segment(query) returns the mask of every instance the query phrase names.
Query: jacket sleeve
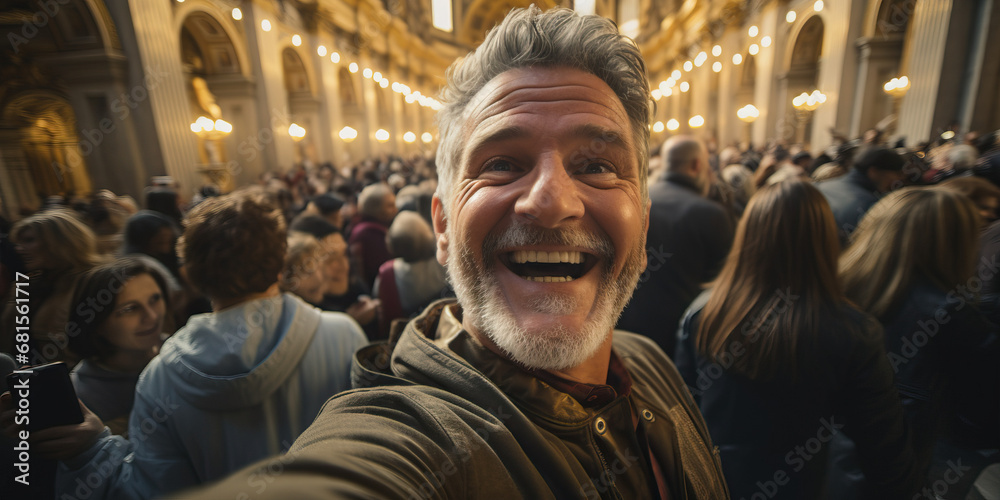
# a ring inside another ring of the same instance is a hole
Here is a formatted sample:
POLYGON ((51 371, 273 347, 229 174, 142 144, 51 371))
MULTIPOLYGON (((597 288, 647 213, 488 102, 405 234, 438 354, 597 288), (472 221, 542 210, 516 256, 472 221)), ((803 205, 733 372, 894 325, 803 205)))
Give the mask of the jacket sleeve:
POLYGON ((154 404, 146 399, 141 393, 137 393, 129 427, 130 440, 113 434, 106 428, 95 445, 79 456, 59 465, 56 482, 56 494, 61 498, 65 495, 82 498, 99 498, 108 500, 150 498, 200 483, 189 459, 179 447, 167 424, 169 416, 176 404, 164 399, 154 404))
MULTIPOLYGON (((207 488, 184 492, 177 496, 178 500, 240 498, 260 500, 370 498, 395 499, 422 498, 470 498, 473 493, 465 490, 468 485, 476 485, 476 489, 490 488, 499 493, 517 488, 503 472, 505 468, 491 448, 517 446, 508 439, 502 423, 488 415, 475 415, 475 425, 450 409, 431 401, 413 399, 410 394, 390 389, 374 391, 361 389, 340 394, 330 399, 316 420, 296 441, 287 454, 258 462, 207 488)), ((478 410, 469 407, 470 415, 478 410)))
POLYGON ((846 383, 840 396, 840 407, 845 418, 844 433, 854 441, 857 449, 859 462, 867 480, 877 498, 909 498, 922 482, 904 422, 902 408, 894 382, 893 372, 886 356, 882 338, 881 328, 875 320, 869 317, 865 319, 864 331, 856 339, 853 348, 847 359, 846 383))

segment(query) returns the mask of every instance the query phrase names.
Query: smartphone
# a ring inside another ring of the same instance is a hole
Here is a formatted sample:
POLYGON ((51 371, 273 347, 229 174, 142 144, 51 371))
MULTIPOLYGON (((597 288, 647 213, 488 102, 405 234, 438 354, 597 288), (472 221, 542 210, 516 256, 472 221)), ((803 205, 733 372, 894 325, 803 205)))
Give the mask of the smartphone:
POLYGON ((83 422, 83 415, 66 365, 63 361, 24 368, 8 375, 7 381, 15 407, 19 412, 16 417, 16 422, 23 425, 30 432, 61 425, 78 424, 83 422))

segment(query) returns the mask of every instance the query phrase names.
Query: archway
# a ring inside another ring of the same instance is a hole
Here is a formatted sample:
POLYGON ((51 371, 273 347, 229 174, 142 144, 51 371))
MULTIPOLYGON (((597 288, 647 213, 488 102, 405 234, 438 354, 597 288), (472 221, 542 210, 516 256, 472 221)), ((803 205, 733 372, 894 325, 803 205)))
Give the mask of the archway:
POLYGON ((242 67, 237 50, 232 40, 218 20, 205 11, 194 11, 185 17, 180 30, 180 55, 186 78, 191 124, 207 119, 213 122, 213 129, 195 128, 191 130, 198 134, 199 152, 199 171, 224 192, 230 191, 234 186, 231 169, 226 166, 232 154, 227 138, 233 132, 233 124, 239 121, 218 96, 225 86, 235 79, 242 79, 242 67), (230 125, 228 129, 214 126, 220 119, 230 125))
POLYGON ((883 120, 898 113, 901 97, 892 97, 883 91, 884 83, 901 75, 907 35, 916 0, 884 0, 873 3, 869 12, 865 32, 866 36, 858 41, 859 51, 859 80, 858 85, 859 105, 856 109, 851 131, 852 135, 859 135, 866 130, 874 127, 883 120))
POLYGON ((296 143, 294 163, 298 164, 308 162, 316 163, 317 159, 315 138, 318 132, 318 115, 319 103, 313 93, 310 74, 297 50, 291 47, 286 47, 282 52, 283 78, 288 100, 288 106, 291 116, 291 123, 295 123, 306 130, 306 135, 302 137, 291 137, 296 143))
MULTIPOLYGON (((742 67, 738 72, 738 83, 736 93, 736 104, 737 108, 741 108, 749 104, 755 104, 756 81, 757 75, 755 57, 747 53, 743 55, 742 67)), ((738 135, 748 146, 752 144, 753 140, 753 123, 748 123, 740 126, 745 130, 738 135)))
MULTIPOLYGON (((824 24, 819 15, 814 15, 805 21, 794 40, 785 81, 786 85, 785 102, 786 106, 791 103, 792 99, 802 93, 810 93, 817 89, 819 65, 823 50, 824 24)), ((796 143, 803 143, 811 136, 813 111, 791 109, 790 114, 794 115, 795 130, 794 139, 796 143)))
MULTIPOLYGON (((69 68, 57 54, 68 55, 78 52, 89 54, 113 54, 121 49, 116 30, 108 18, 106 6, 101 1, 71 0, 58 2, 56 13, 40 10, 37 2, 30 0, 10 0, 0 3, 0 30, 9 46, 0 52, 0 205, 6 216, 13 219, 22 211, 36 210, 45 196, 66 195, 86 196, 91 190, 91 175, 87 164, 107 162, 102 146, 116 124, 106 119, 108 102, 101 96, 91 95, 88 100, 71 99, 72 82, 81 74, 80 68, 69 68), (81 119, 85 135, 93 138, 80 141, 81 119), (106 126, 102 130, 98 124, 103 122, 106 126)), ((110 59, 95 57, 89 71, 98 73, 110 59)), ((121 191, 122 185, 110 186, 121 191)))
POLYGON ((76 132, 77 128, 75 114, 67 99, 51 92, 28 91, 12 99, 4 111, 3 122, 18 129, 20 147, 25 159, 33 190, 40 198, 55 195, 65 196, 84 195, 91 191, 91 183, 86 166, 86 159, 98 145, 99 137, 89 138, 81 141, 76 132))

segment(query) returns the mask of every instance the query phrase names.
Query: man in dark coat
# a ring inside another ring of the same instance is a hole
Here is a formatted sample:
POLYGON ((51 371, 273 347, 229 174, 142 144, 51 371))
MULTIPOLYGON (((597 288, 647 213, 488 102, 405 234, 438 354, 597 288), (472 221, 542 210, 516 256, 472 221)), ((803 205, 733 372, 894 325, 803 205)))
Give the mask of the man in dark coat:
POLYGON ((649 187, 651 207, 646 249, 647 265, 631 301, 621 315, 617 328, 649 336, 660 345, 668 355, 673 356, 677 326, 686 308, 701 291, 701 285, 715 277, 729 251, 734 233, 734 221, 723 206, 705 197, 711 175, 706 147, 699 141, 690 137, 678 136, 666 141, 660 153, 666 169, 664 175, 649 187))
POLYGON ((842 246, 846 246, 849 236, 856 228, 863 215, 880 199, 883 194, 902 186, 904 161, 902 157, 890 149, 878 147, 873 147, 864 152, 846 175, 818 183, 817 188, 823 193, 830 205, 837 225, 842 246))

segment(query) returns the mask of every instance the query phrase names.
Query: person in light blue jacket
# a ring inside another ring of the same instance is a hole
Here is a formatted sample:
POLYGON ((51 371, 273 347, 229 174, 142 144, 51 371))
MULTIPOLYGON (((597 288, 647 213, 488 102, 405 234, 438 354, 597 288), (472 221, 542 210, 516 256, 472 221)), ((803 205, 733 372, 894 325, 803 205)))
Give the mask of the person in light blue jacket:
POLYGON ((345 314, 322 312, 293 295, 280 293, 277 284, 286 246, 284 219, 260 191, 247 191, 204 202, 189 214, 186 231, 179 244, 187 278, 212 301, 213 313, 195 316, 163 345, 161 353, 145 369, 138 380, 128 439, 113 434, 87 409, 83 425, 58 427, 32 433, 32 449, 61 460, 56 488, 58 497, 122 499, 151 498, 219 478, 252 462, 283 453, 310 424, 328 398, 349 388, 352 353, 367 342, 359 326, 345 314))

